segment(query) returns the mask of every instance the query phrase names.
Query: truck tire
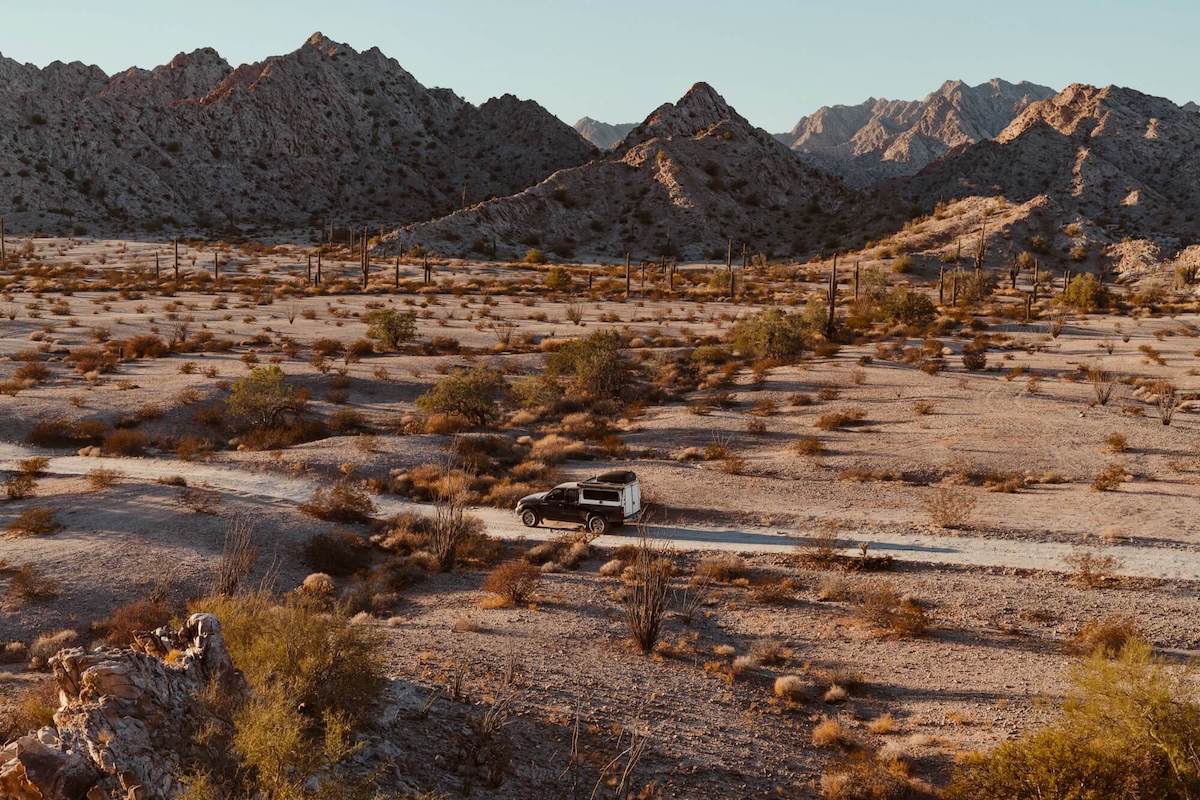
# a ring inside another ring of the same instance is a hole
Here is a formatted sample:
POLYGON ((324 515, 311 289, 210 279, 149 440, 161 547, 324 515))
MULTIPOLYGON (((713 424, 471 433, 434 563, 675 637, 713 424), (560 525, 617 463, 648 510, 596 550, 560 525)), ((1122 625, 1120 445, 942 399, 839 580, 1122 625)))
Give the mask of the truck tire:
POLYGON ((521 516, 522 523, 527 527, 535 527, 539 524, 540 520, 537 514, 532 510, 525 510, 521 516))
POLYGON ((586 524, 587 530, 591 533, 598 536, 603 535, 609 530, 609 524, 608 520, 601 516, 597 515, 592 515, 587 518, 586 524))

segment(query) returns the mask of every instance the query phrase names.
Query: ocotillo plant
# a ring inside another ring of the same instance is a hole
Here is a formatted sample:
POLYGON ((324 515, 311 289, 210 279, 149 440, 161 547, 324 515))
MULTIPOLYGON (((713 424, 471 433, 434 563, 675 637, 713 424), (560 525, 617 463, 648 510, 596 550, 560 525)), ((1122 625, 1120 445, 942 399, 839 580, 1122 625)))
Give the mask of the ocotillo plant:
POLYGON ((835 321, 836 297, 837 271, 837 264, 838 254, 835 253, 833 259, 829 282, 827 300, 828 304, 826 329, 825 333, 828 340, 832 341, 834 335, 835 321))

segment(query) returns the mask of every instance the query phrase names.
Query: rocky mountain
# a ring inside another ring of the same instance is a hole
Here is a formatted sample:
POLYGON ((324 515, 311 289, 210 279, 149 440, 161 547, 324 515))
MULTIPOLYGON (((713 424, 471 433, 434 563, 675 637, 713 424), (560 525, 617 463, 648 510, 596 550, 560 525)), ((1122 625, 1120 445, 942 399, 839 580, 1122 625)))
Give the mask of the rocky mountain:
POLYGON ((1182 105, 1183 110, 1193 112, 1200 112, 1200 104, 1193 101, 1190 101, 1182 105))
POLYGON ((635 127, 636 123, 609 124, 585 116, 577 121, 574 127, 581 136, 601 150, 607 150, 611 149, 621 142, 628 133, 635 127))
POLYGON ((383 250, 393 253, 420 244, 446 254, 490 253, 493 248, 499 257, 521 256, 529 248, 540 248, 563 257, 575 255, 604 258, 655 257, 670 253, 686 257, 724 258, 729 239, 757 250, 789 255, 815 251, 847 229, 833 214, 858 200, 837 178, 805 165, 771 135, 747 123, 709 84, 697 83, 679 101, 661 106, 629 133, 611 154, 578 167, 562 170, 519 194, 486 202, 435 221, 407 226, 385 237, 383 250))
POLYGON ((777 137, 808 162, 841 176, 852 186, 867 187, 889 177, 912 175, 955 147, 993 138, 1032 102, 1054 95, 1054 89, 1025 82, 1014 84, 998 79, 972 87, 960 81, 948 81, 922 100, 904 101, 871 98, 859 105, 824 107, 799 121, 791 131, 777 137))
POLYGON ((536 103, 505 95, 476 107, 446 89, 428 89, 376 48, 360 52, 317 33, 294 52, 234 68, 210 48, 184 54, 153 70, 131 69, 110 78, 96 67, 55 62, 42 69, 0 57, 0 214, 7 216, 10 229, 130 230, 180 226, 192 228, 279 227, 424 220, 445 214, 468 202, 517 192, 559 169, 584 163, 596 154, 591 145, 536 103))
POLYGON ((1114 241, 1126 236, 1173 238, 1184 243, 1200 239, 1200 116, 1165 99, 1114 86, 1100 88, 1075 83, 1053 97, 1030 105, 994 139, 956 148, 911 179, 896 182, 890 187, 906 198, 931 206, 938 201, 970 196, 1003 195, 1008 201, 1021 202, 1040 195, 1050 198, 1066 220, 1082 219, 1092 223, 1114 241))

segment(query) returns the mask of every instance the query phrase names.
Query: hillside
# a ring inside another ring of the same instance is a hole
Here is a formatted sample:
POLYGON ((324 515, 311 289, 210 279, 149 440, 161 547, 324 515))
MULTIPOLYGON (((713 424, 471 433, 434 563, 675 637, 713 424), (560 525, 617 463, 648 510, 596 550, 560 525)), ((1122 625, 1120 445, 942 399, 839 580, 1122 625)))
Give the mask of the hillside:
POLYGON ((432 222, 407 226, 385 237, 383 251, 394 252, 420 244, 441 253, 489 253, 494 242, 497 256, 518 256, 534 246, 564 257, 588 255, 601 258, 654 257, 671 252, 686 258, 724 258, 729 239, 761 252, 793 256, 839 245, 838 234, 850 231, 833 214, 859 199, 836 178, 805 165, 771 135, 752 126, 707 84, 697 83, 676 103, 663 104, 628 134, 610 155, 573 169, 563 170, 522 193, 484 203, 432 222))
POLYGON ((1027 82, 1014 84, 998 79, 972 87, 961 81, 948 81, 921 100, 906 101, 871 98, 857 105, 824 107, 800 120, 791 131, 777 137, 808 162, 841 176, 852 186, 867 187, 889 177, 912 175, 955 147, 993 138, 1032 102, 1052 96, 1055 90, 1027 82))
POLYGON ((1105 238, 1116 242, 1126 236, 1175 238, 1186 243, 1200 236, 1200 159, 1200 116, 1184 110, 1170 101, 1112 85, 1104 89, 1075 83, 1051 98, 1031 105, 993 140, 958 148, 909 181, 896 181, 892 187, 903 196, 931 207, 936 201, 978 195, 1001 195, 1017 203, 1045 194, 1061 209, 1059 222, 1089 221, 1104 231, 1105 238))
POLYGON ((210 48, 184 54, 153 70, 132 69, 110 77, 96 67, 56 62, 42 69, 0 57, 0 209, 11 229, 76 230, 256 227, 266 229, 307 225, 408 221, 432 218, 461 206, 465 189, 468 202, 521 190, 556 170, 588 161, 595 151, 570 128, 535 103, 506 95, 475 107, 447 89, 428 89, 376 48, 360 52, 317 33, 294 52, 234 68, 210 48))
POLYGON ((611 149, 621 142, 628 133, 635 127, 637 123, 629 123, 609 124, 585 116, 577 121, 574 126, 575 130, 585 139, 601 150, 607 150, 611 149))

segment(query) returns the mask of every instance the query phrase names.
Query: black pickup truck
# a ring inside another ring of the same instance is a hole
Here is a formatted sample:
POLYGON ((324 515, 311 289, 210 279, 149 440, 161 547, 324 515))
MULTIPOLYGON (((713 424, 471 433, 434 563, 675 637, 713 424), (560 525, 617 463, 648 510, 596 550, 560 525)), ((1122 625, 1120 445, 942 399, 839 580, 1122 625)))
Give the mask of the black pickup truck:
POLYGON ((563 522, 583 524, 590 533, 600 535, 630 519, 636 518, 641 510, 640 482, 633 471, 610 471, 583 481, 563 483, 548 491, 529 495, 517 502, 516 510, 524 525, 534 528, 544 522, 563 522))

